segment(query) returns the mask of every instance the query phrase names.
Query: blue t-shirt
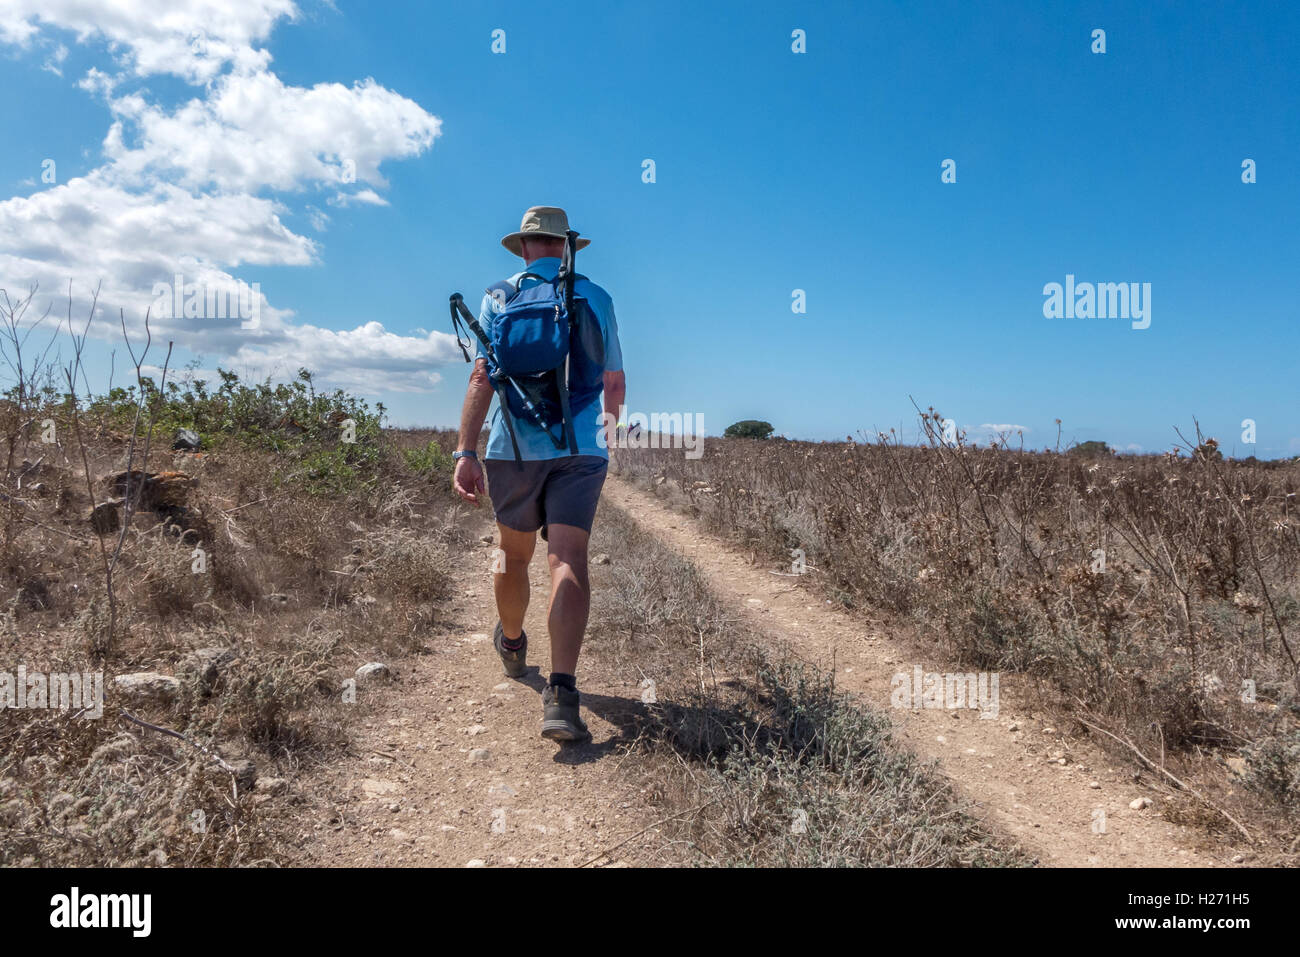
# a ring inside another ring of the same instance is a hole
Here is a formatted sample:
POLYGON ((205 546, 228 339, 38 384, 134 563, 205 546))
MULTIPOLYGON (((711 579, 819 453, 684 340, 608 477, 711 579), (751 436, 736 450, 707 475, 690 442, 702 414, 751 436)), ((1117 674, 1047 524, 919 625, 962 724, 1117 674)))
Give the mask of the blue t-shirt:
MULTIPOLYGON (((604 289, 588 280, 577 280, 575 284, 575 295, 586 298, 600 326, 605 346, 605 372, 622 371, 623 365, 612 298, 604 289)), ((608 458, 608 452, 598 441, 598 434, 602 434, 603 394, 598 394, 588 404, 571 410, 579 454, 608 458)), ((521 458, 528 462, 566 457, 570 454, 568 448, 558 449, 540 427, 526 417, 514 416, 513 420, 521 458)), ((498 398, 492 420, 486 455, 486 459, 507 459, 513 461, 515 456, 509 433, 502 418, 498 398)), ((517 283, 525 270, 550 280, 558 274, 561 261, 558 257, 544 257, 531 262, 526 269, 510 277, 510 283, 517 283)), ((500 309, 497 299, 485 293, 478 318, 485 331, 500 309)), ((485 358, 481 344, 477 343, 477 358, 485 358)), ((524 288, 536 284, 537 280, 523 280, 524 288)))

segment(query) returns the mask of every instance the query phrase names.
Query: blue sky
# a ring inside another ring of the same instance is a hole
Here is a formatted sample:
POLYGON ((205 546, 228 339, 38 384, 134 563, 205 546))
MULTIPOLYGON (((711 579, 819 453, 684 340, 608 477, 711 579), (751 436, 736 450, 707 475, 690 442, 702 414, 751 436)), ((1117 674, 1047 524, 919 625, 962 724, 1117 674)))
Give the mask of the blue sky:
MULTIPOLYGON (((170 279, 172 262, 260 286, 268 319, 254 332, 198 318, 159 324, 177 342, 179 358, 265 376, 311 364, 324 379, 384 400, 396 425, 455 423, 468 370, 446 337, 448 293, 475 293, 519 265, 498 243, 531 204, 561 204, 591 244, 579 267, 614 295, 633 411, 701 413, 710 434, 741 418, 764 418, 789 437, 828 439, 893 427, 914 438, 913 396, 983 439, 992 425, 1024 426, 1028 446, 1052 445, 1060 417, 1066 441, 1101 438, 1120 448, 1167 449, 1195 418, 1230 451, 1267 457, 1299 454, 1300 183, 1300 9, 1295 4, 881 3, 432 4, 177 0, 164 28, 144 3, 137 16, 64 0, 14 0, 0 16, 0 88, 0 116, 14 146, 0 154, 0 287, 88 288, 109 272, 109 305, 142 314, 154 278, 170 279), (1151 327, 1137 331, 1122 319, 1045 319, 1043 287, 1070 274, 1079 282, 1151 283, 1151 327), (1256 420, 1257 445, 1241 443, 1244 418, 1256 420), (44 159, 57 160, 57 183, 41 182, 44 159), (792 30, 806 30, 807 53, 792 53, 792 30), (940 182, 943 160, 955 160, 957 183, 940 182), (806 291, 807 313, 792 313, 792 290, 806 291), (1242 183, 1243 159, 1256 161, 1257 183, 1242 183), (642 183, 642 160, 655 160, 656 183, 642 183), (1090 52, 1096 28, 1106 30, 1106 53, 1090 52), (491 52, 495 29, 505 30, 506 53, 491 52), (356 152, 355 182, 337 171, 356 152)), ((90 368, 106 380, 111 328, 102 326, 90 368)))

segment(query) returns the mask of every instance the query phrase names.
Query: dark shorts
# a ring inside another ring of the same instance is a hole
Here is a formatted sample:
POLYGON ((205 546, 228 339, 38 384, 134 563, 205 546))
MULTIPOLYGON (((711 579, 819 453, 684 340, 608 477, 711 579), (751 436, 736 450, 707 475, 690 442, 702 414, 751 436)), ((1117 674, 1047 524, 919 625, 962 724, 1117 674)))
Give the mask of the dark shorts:
POLYGON ((488 488, 497 521, 502 525, 520 532, 532 532, 544 525, 559 524, 575 526, 590 532, 608 467, 608 459, 593 455, 579 455, 539 461, 523 461, 523 472, 513 459, 489 459, 484 462, 488 488))

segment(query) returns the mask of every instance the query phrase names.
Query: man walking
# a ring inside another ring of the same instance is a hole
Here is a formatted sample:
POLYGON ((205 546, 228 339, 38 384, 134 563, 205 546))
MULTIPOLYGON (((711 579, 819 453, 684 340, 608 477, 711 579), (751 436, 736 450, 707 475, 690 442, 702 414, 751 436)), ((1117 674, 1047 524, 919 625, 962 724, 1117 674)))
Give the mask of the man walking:
MULTIPOLYGON (((551 647, 551 674, 543 695, 542 737, 560 741, 586 740, 591 737, 581 717, 576 682, 577 663, 589 613, 588 539, 608 465, 607 447, 614 441, 614 428, 604 430, 606 422, 616 422, 625 397, 625 377, 612 300, 604 289, 582 277, 574 283, 574 296, 585 298, 600 328, 604 355, 603 408, 610 418, 603 418, 599 396, 570 410, 578 454, 568 446, 559 449, 540 425, 523 416, 512 417, 520 462, 499 405, 494 416, 484 463, 505 561, 493 578, 499 618, 492 639, 509 678, 526 674, 527 637, 523 627, 529 596, 528 569, 539 529, 547 545, 551 581, 548 625, 551 647)), ((507 280, 514 291, 557 278, 569 228, 564 209, 538 205, 525 213, 519 230, 502 238, 502 246, 524 260, 525 269, 507 280)), ((476 457, 477 442, 495 391, 481 343, 468 385, 461 418, 453 486, 462 498, 476 507, 484 490, 484 471, 476 457)), ((503 307, 500 296, 485 295, 477 319, 485 331, 503 307)), ((590 242, 578 239, 578 250, 590 242)))

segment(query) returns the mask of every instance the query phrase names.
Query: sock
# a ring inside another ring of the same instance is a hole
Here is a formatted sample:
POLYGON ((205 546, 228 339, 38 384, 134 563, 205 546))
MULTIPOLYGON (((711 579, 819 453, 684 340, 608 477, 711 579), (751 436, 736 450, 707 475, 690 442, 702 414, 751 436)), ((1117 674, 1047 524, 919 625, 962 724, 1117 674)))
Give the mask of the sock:
POLYGON ((556 672, 552 672, 549 681, 549 685, 555 687, 562 687, 570 691, 577 692, 575 675, 556 672))
POLYGON ((512 651, 517 651, 524 646, 526 639, 525 633, 521 630, 519 638, 511 639, 502 634, 502 646, 505 650, 512 651))

